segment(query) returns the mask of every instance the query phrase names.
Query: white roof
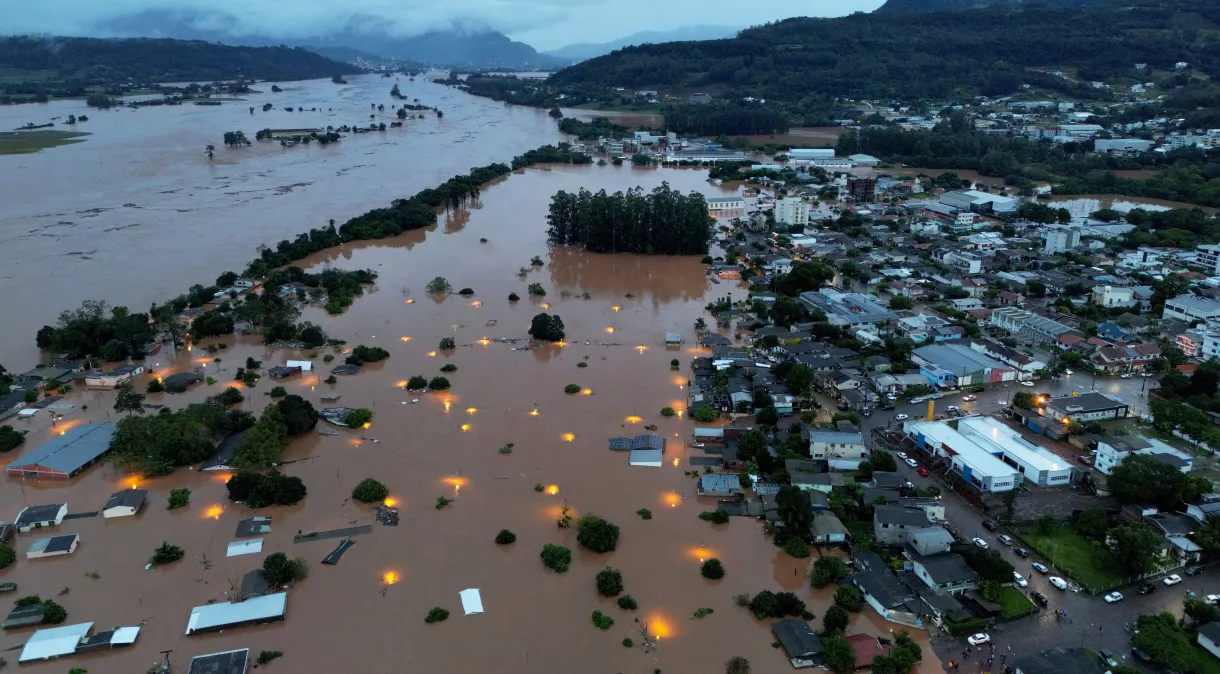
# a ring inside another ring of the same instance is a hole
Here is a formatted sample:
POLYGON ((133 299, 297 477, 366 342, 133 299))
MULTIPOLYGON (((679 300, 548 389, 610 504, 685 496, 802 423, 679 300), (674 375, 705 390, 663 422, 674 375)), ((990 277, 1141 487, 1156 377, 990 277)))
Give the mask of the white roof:
POLYGON ((36 414, 40 410, 36 408, 27 408, 19 411, 17 415, 24 417, 30 417, 36 414))
POLYGON ((908 422, 903 426, 909 434, 918 433, 923 435, 934 451, 939 450, 944 454, 952 456, 956 455, 975 472, 991 477, 1017 475, 1018 471, 998 458, 969 438, 964 436, 944 422, 908 422))
POLYGON ((1006 455, 1039 471, 1059 471, 1071 469, 1069 465, 1062 459, 1050 451, 1032 444, 1020 436, 1018 432, 989 417, 973 417, 959 420, 958 427, 959 432, 992 452, 1001 451, 1006 455))
POLYGON ((118 645, 124 645, 134 643, 141 628, 137 626, 135 627, 120 627, 115 629, 110 642, 111 646, 118 645))
POLYGON ((484 612, 483 605, 481 600, 480 591, 477 589, 467 589, 460 592, 460 596, 465 615, 470 615, 484 612))
POLYGON ((54 658, 74 653, 82 637, 86 636, 92 627, 92 622, 38 630, 29 638, 24 646, 18 661, 23 662, 34 660, 54 658))
POLYGON ((281 592, 245 600, 240 603, 225 602, 199 606, 192 608, 186 632, 188 636, 197 631, 221 628, 247 622, 282 617, 286 611, 286 593, 281 592))
POLYGON ((312 367, 312 361, 288 360, 287 359, 286 364, 287 367, 300 367, 303 372, 307 372, 311 371, 312 367))
POLYGON ((663 451, 658 449, 638 449, 636 450, 631 450, 629 456, 629 465, 635 466, 658 467, 662 467, 663 451))
POLYGON ((261 552, 263 543, 263 538, 255 538, 231 542, 228 544, 226 557, 230 557, 256 553, 261 552))

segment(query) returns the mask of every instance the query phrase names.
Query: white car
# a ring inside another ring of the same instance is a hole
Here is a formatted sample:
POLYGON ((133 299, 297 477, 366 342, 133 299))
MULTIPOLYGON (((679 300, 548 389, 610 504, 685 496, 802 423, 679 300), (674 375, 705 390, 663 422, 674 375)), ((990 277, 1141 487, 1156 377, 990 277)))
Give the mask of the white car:
POLYGON ((904 452, 899 452, 897 453, 897 457, 905 461, 908 457, 908 455, 904 452))
POLYGON ((1066 375, 1070 376, 1073 374, 1074 374, 1072 370, 1069 369, 1065 369, 1064 372, 1066 375))
POLYGON ((1033 562, 1030 566, 1040 573, 1044 575, 1049 573, 1049 569, 1043 564, 1039 562, 1033 562))
POLYGON ((1153 373, 1145 372, 1141 374, 1141 377, 1147 378, 1153 376, 1153 373))
POLYGON ((1010 547, 1013 543, 1013 539, 1009 536, 1005 534, 1002 534, 996 537, 1005 545, 1010 547))
POLYGON ((950 405, 946 407, 946 411, 958 411, 960 408, 954 405, 950 405))
POLYGON ((973 544, 978 547, 985 549, 989 547, 986 541, 977 537, 971 539, 973 544))
POLYGON ((915 459, 911 458, 909 458, 905 460, 906 464, 912 467, 918 467, 918 463, 915 459))
POLYGON ((1063 579, 1056 576, 1052 576, 1047 579, 1051 585, 1060 590, 1066 590, 1069 584, 1063 579))
POLYGON ((1168 576, 1163 579, 1163 583, 1168 586, 1176 585, 1182 581, 1182 579, 1178 574, 1173 574, 1168 576))
POLYGON ((967 641, 972 646, 978 646, 989 642, 990 638, 988 634, 984 633, 978 633, 968 637, 967 641))
POLYGON ((1020 382, 1021 385, 1027 387, 1034 387, 1035 385, 1033 382, 1029 381, 1024 381, 1020 382))
POLYGON ((885 395, 886 399, 893 401, 898 399, 897 395, 893 393, 888 393, 885 395))
POLYGON ((1134 375, 1130 373, 1125 373, 1121 375, 1120 374, 1120 378, 1127 379, 1132 378, 1134 375))
POLYGON ((1113 603, 1123 600, 1123 595, 1118 592, 1111 592, 1103 597, 1107 603, 1113 603))
POLYGON ((896 421, 904 421, 910 418, 909 417, 909 416, 905 414, 897 414, 892 418, 896 421))
POLYGON ((972 402, 976 400, 977 400, 977 396, 973 395, 967 395, 962 398, 963 403, 964 402, 972 402))
POLYGON ((1220 604, 1220 595, 1212 594, 1208 594, 1204 599, 1205 603, 1209 605, 1215 605, 1220 604))
POLYGON ((1018 573, 1014 571, 1013 574, 1013 581, 1020 587, 1028 587, 1028 581, 1022 576, 1018 573))

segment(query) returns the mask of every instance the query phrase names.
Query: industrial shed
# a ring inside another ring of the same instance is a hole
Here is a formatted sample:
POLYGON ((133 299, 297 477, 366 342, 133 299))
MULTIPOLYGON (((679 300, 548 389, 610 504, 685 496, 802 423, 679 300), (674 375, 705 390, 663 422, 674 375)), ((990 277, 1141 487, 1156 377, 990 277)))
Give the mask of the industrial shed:
POLYGON ((249 648, 197 656, 192 659, 186 674, 246 674, 249 657, 249 648))
POLYGON ((98 423, 79 426, 68 431, 10 464, 7 468, 8 476, 43 479, 68 479, 105 455, 110 450, 111 442, 117 426, 112 423, 98 423))
POLYGON ((190 635, 206 632, 218 631, 238 627, 280 621, 285 618, 287 593, 282 592, 249 599, 240 603, 225 602, 197 606, 192 609, 185 634, 190 635))

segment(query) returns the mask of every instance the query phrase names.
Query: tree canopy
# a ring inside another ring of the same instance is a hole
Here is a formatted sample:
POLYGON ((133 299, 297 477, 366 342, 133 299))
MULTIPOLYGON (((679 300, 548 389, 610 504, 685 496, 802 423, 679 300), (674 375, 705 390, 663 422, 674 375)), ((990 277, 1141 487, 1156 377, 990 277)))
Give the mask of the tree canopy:
POLYGON ((603 189, 595 194, 583 189, 574 194, 562 190, 552 197, 547 218, 549 242, 558 245, 580 245, 592 252, 630 252, 644 254, 706 254, 712 237, 711 220, 704 196, 694 192, 685 196, 664 183, 646 195, 641 188, 608 194, 603 189))

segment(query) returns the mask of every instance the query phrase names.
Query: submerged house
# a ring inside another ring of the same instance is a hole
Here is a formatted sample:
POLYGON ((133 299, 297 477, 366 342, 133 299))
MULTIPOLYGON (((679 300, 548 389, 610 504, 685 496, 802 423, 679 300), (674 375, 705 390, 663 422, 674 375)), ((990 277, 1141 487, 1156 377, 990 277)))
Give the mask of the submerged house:
POLYGON ((807 621, 794 618, 787 618, 778 621, 772 625, 772 631, 776 638, 787 654, 790 662, 794 668, 805 668, 820 665, 822 661, 823 646, 820 640, 807 621))

